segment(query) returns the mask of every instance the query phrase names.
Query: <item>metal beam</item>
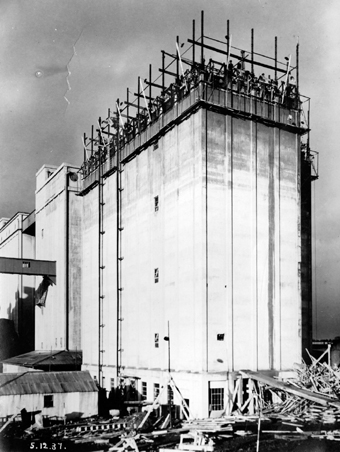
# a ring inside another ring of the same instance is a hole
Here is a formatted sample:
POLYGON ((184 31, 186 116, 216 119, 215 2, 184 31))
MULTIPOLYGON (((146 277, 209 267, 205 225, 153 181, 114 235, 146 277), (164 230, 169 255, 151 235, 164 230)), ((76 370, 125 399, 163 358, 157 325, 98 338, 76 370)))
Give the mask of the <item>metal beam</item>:
POLYGON ((56 261, 51 261, 31 259, 10 258, 6 257, 0 257, 0 273, 11 274, 27 275, 46 276, 50 277, 55 283, 56 275, 56 261))
MULTIPOLYGON (((209 50, 211 50, 224 55, 228 55, 228 52, 222 50, 211 46, 206 44, 203 44, 197 41, 196 40, 195 45, 197 45, 203 47, 209 50)), ((234 54, 230 54, 229 56, 248 63, 252 63, 252 59, 242 58, 242 56, 241 56, 234 54)), ((253 61, 253 65, 254 65, 274 70, 275 68, 273 66, 255 61, 253 61)), ((276 68, 277 72, 286 73, 287 69, 276 68)), ((193 40, 189 39, 187 41, 192 44, 193 44, 193 40)), ((293 69, 295 68, 290 68, 293 69)))
POLYGON ((167 74, 172 76, 176 78, 177 76, 177 74, 173 72, 169 71, 168 72, 165 68, 164 70, 161 68, 159 68, 159 72, 161 72, 163 74, 167 74))

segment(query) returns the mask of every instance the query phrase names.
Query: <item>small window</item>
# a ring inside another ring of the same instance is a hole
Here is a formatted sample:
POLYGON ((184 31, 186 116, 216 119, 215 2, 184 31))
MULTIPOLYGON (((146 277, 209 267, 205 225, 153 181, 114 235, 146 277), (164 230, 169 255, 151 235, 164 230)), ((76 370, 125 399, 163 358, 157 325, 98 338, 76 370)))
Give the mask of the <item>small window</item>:
POLYGON ((157 283, 159 282, 159 270, 157 267, 154 271, 154 282, 157 283))
POLYGON ((30 268, 30 262, 25 262, 25 260, 22 264, 22 267, 25 268, 30 268))
POLYGON ((155 348, 159 348, 159 333, 155 333, 155 339, 154 337, 155 343, 155 348))
POLYGON ((220 341, 224 341, 224 332, 223 334, 221 333, 219 334, 217 334, 217 340, 220 341))
POLYGON ((224 388, 209 388, 209 406, 211 411, 216 411, 223 410, 224 408, 224 388))
POLYGON ((53 401, 53 395, 44 395, 44 408, 49 408, 54 406, 53 401))
POLYGON ((147 382, 142 382, 142 399, 145 400, 147 399, 147 382))
POLYGON ((154 383, 154 401, 157 398, 160 392, 160 388, 159 383, 154 383))
POLYGON ((157 141, 155 144, 154 142, 154 145, 153 150, 157 150, 159 146, 157 141))
POLYGON ((155 197, 154 198, 154 207, 156 213, 159 209, 159 197, 157 196, 155 197))
POLYGON ((114 378, 111 378, 110 381, 110 387, 112 390, 115 386, 114 382, 114 378))

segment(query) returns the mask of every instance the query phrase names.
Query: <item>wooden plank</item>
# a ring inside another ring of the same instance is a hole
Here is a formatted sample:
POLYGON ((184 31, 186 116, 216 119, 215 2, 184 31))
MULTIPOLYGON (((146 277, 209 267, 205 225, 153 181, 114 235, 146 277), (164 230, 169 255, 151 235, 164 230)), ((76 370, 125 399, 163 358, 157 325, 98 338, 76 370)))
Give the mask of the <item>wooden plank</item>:
POLYGON ((271 386, 289 393, 294 395, 326 406, 331 405, 336 407, 340 407, 340 402, 338 399, 332 398, 318 394, 316 394, 308 390, 292 386, 268 376, 257 372, 247 370, 243 370, 239 372, 245 376, 249 378, 253 379, 267 385, 271 386))

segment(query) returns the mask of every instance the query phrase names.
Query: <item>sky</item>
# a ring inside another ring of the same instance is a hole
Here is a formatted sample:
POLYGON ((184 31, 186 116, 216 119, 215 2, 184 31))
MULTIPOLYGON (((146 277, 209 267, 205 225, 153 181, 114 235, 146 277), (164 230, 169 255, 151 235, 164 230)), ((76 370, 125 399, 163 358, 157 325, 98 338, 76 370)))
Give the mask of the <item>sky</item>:
POLYGON ((200 34, 200 12, 205 11, 205 35, 223 40, 229 19, 233 45, 250 51, 251 31, 253 27, 255 52, 274 56, 274 38, 278 36, 278 56, 281 61, 291 53, 294 59, 297 41, 300 49, 300 92, 311 98, 311 148, 319 153, 319 179, 313 183, 313 250, 314 338, 331 338, 340 335, 340 204, 338 200, 340 157, 338 141, 340 76, 340 4, 338 0, 89 0, 0 0, 0 218, 9 218, 18 212, 31 212, 34 208, 35 174, 43 164, 59 165, 64 162, 81 166, 83 158, 82 135, 90 133, 92 124, 96 125, 99 116, 106 118, 108 108, 115 109, 116 98, 125 99, 127 88, 136 93, 138 76, 148 78, 149 63, 153 68, 153 78, 159 75, 158 69, 161 65, 161 49, 174 54, 176 47, 176 35, 184 43, 183 52, 189 47, 187 39, 192 37, 192 20, 196 20, 196 36, 200 34))

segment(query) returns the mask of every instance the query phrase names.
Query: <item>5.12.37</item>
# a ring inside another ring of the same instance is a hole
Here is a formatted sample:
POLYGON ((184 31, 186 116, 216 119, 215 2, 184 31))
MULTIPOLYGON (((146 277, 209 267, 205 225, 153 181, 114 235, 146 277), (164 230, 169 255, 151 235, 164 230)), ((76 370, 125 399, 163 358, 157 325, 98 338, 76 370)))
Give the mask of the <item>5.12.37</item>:
POLYGON ((66 450, 66 448, 63 443, 59 442, 57 443, 51 442, 53 443, 39 442, 31 442, 30 445, 30 449, 33 450, 56 450, 54 451, 62 450, 66 450))

